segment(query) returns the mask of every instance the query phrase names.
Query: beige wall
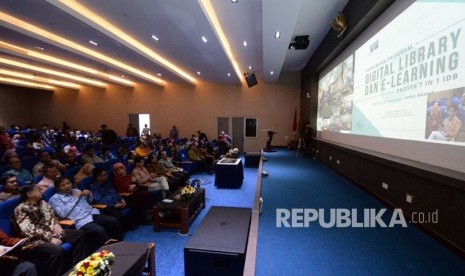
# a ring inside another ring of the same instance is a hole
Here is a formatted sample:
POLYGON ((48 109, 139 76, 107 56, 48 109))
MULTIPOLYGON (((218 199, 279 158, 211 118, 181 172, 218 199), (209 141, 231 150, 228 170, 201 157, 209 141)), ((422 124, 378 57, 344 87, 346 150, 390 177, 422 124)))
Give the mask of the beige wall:
POLYGON ((62 121, 67 121, 70 127, 93 130, 97 130, 101 124, 105 123, 120 134, 124 134, 126 129, 128 120, 127 116, 131 113, 146 113, 150 114, 152 129, 166 137, 173 124, 177 126, 181 136, 189 136, 199 130, 204 131, 210 139, 216 136, 216 123, 217 117, 258 117, 258 138, 245 140, 244 147, 245 151, 256 151, 264 147, 266 140, 266 135, 261 129, 273 129, 278 132, 273 139, 273 145, 287 145, 288 139, 293 139, 292 124, 295 107, 299 113, 300 89, 300 72, 282 74, 278 84, 265 84, 259 80, 259 84, 251 88, 239 85, 228 85, 213 83, 200 83, 195 86, 187 84, 170 83, 164 87, 153 86, 145 84, 138 85, 134 88, 127 88, 116 85, 112 85, 105 90, 91 87, 84 87, 79 91, 60 89, 54 92, 38 91, 20 88, 13 88, 17 93, 11 93, 12 88, 1 85, 0 90, 1 107, 0 112, 0 122, 8 125, 32 123, 36 128, 45 122, 52 126, 61 126, 62 121), (9 106, 6 113, 4 108, 5 102, 9 106), (30 103, 27 107, 23 106, 26 100, 30 103))
POLYGON ((24 127, 29 124, 37 127, 43 122, 39 119, 41 111, 39 107, 47 106, 47 103, 52 99, 54 95, 52 91, 47 91, 31 89, 26 88, 3 85, 0 84, 0 125, 4 125, 8 127, 13 124, 20 125, 24 127))

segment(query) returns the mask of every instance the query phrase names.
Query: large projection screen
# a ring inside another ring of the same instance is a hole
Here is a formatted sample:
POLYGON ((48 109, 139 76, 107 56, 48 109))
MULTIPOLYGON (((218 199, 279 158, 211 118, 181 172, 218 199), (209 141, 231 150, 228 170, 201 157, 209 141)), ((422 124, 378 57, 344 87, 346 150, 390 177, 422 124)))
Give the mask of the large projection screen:
POLYGON ((454 170, 465 172, 465 0, 461 1, 397 1, 381 16, 353 43, 320 74, 318 93, 317 130, 319 138, 397 156, 454 170))

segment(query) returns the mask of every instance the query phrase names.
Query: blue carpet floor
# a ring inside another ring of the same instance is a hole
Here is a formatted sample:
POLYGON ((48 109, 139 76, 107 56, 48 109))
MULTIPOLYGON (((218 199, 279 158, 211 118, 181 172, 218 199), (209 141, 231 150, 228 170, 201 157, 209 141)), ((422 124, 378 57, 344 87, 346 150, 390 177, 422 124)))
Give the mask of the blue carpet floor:
POLYGON ((202 183, 201 187, 206 189, 206 207, 193 222, 189 229, 190 235, 185 236, 178 234, 177 230, 163 229, 158 233, 154 232, 153 226, 145 225, 140 227, 135 231, 125 232, 124 240, 130 242, 154 242, 156 251, 156 274, 164 276, 176 275, 177 276, 184 275, 184 247, 187 243, 191 235, 195 233, 199 225, 211 206, 245 207, 252 208, 254 199, 257 175, 257 168, 244 168, 244 180, 241 189, 219 189, 214 186, 214 175, 202 174, 195 174, 190 178, 201 179, 202 183))
POLYGON ((265 154, 268 160, 264 165, 264 170, 269 171, 269 177, 263 179, 262 184, 263 209, 260 217, 256 275, 422 275, 465 275, 465 262, 414 226, 387 228, 323 228, 317 223, 312 223, 308 228, 276 228, 276 208, 322 208, 329 213, 329 208, 355 208, 359 209, 370 208, 380 209, 385 207, 349 182, 317 161, 301 157, 296 157, 295 151, 279 150, 275 152, 265 154))

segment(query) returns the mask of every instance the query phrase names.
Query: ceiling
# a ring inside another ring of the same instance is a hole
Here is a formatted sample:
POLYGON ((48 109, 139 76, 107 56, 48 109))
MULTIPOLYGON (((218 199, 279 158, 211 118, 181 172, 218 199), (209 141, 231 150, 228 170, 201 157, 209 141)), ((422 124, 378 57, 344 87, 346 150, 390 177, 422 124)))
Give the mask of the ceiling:
MULTIPOLYGON (((0 5, 0 44, 0 58, 12 60, 74 74, 89 79, 99 79, 107 84, 113 82, 111 78, 103 77, 101 73, 119 77, 135 83, 150 82, 161 85, 171 82, 195 83, 204 81, 231 84, 244 83, 243 73, 255 73, 261 81, 276 83, 282 73, 302 70, 330 28, 329 23, 349 0, 238 0, 236 4, 229 0, 82 0, 78 1, 62 0, 1 0, 0 5), (97 74, 89 74, 68 66, 52 62, 50 58, 39 58, 26 54, 28 50, 54 57, 76 64, 86 66, 101 72, 97 74), (310 45, 306 50, 287 49, 296 35, 309 35, 310 45), (91 12, 90 16, 80 14, 67 4, 76 1, 91 12), (118 32, 104 27, 96 18, 100 18, 115 27, 118 32), (38 33, 34 31, 37 27, 49 33, 38 33), (102 61, 101 54, 112 59, 102 61), (275 38, 276 30, 280 32, 280 38, 275 38), (168 65, 161 64, 160 59, 167 61, 168 65), (13 50, 11 45, 23 48, 13 50), (127 70, 127 65, 137 71, 127 70), (217 21, 220 28, 213 28, 217 21), (99 44, 92 46, 90 40, 99 44), (202 41, 201 36, 206 38, 207 42, 202 41), (96 53, 90 55, 84 51, 96 53), (152 35, 160 40, 155 40, 152 35)), ((0 78, 5 69, 61 80, 67 79, 61 76, 51 76, 39 69, 21 68, 15 65, 0 62, 0 78)))

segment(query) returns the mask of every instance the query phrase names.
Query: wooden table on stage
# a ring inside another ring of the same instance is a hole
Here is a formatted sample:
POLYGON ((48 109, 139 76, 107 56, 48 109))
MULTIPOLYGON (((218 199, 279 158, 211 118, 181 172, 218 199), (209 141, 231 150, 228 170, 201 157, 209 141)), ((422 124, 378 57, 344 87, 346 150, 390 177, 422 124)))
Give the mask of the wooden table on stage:
POLYGON ((197 188, 193 198, 189 200, 183 201, 175 198, 180 192, 182 188, 181 188, 167 198, 173 201, 171 203, 163 202, 153 207, 154 215, 154 231, 159 232, 161 228, 168 228, 179 229, 181 234, 187 234, 189 229, 190 224, 205 207, 205 188, 197 188), (164 213, 163 218, 158 214, 162 212, 164 213))

